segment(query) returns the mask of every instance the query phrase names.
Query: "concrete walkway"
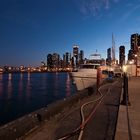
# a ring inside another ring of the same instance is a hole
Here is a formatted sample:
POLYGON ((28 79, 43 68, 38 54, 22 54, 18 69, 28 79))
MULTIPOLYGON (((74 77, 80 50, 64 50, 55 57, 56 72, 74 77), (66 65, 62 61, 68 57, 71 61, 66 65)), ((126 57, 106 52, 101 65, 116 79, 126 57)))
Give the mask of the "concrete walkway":
POLYGON ((131 106, 128 106, 120 105, 118 119, 116 131, 115 140, 140 140, 140 77, 132 77, 128 82, 128 86, 129 100, 131 104, 131 106))

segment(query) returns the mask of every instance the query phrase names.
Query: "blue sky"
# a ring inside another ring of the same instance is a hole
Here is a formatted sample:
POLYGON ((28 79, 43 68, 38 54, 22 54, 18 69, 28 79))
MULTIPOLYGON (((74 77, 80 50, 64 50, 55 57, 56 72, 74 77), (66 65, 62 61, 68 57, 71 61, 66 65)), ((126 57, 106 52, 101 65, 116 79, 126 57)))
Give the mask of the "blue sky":
POLYGON ((74 44, 79 45, 81 50, 84 50, 85 56, 88 58, 91 53, 95 53, 96 49, 105 59, 107 49, 112 46, 112 32, 114 35, 116 51, 116 57, 118 57, 118 49, 120 45, 126 45, 126 56, 130 47, 130 35, 134 33, 140 33, 140 0, 0 0, 0 66, 6 65, 10 65, 17 66, 22 64, 27 66, 29 65, 36 66, 40 65, 40 61, 46 61, 46 55, 49 53, 58 53, 62 56, 66 52, 72 52, 72 47, 74 44))

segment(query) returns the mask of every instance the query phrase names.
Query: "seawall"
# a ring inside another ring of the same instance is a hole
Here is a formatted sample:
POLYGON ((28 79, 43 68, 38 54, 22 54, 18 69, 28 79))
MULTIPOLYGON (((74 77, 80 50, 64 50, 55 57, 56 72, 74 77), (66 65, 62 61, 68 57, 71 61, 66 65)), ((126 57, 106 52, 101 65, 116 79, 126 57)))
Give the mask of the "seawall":
POLYGON ((59 113, 61 113, 66 107, 70 107, 77 102, 82 99, 94 93, 93 90, 95 90, 95 87, 93 88, 86 89, 82 91, 76 93, 76 95, 63 99, 51 104, 46 107, 40 109, 24 116, 6 124, 0 127, 0 140, 13 140, 18 139, 24 135, 25 135, 31 131, 32 131, 38 127, 43 121, 48 120, 52 117, 59 113))

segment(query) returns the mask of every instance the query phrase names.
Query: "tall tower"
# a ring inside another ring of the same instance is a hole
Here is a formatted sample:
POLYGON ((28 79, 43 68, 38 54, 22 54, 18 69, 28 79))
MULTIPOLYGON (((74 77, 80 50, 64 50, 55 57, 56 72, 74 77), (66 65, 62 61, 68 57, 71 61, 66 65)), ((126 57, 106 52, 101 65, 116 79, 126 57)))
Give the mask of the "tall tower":
POLYGON ((69 52, 66 52, 65 56, 65 60, 66 66, 67 67, 70 65, 71 55, 69 52))
POLYGON ((135 55, 138 51, 138 46, 140 46, 140 36, 137 32, 136 34, 132 34, 131 37, 131 41, 130 39, 131 43, 131 48, 133 51, 135 55))
POLYGON ((111 65, 111 48, 108 48, 107 51, 107 60, 106 61, 107 65, 111 65))
POLYGON ((74 45, 73 48, 73 56, 75 59, 75 63, 77 67, 78 65, 78 58, 79 50, 79 46, 78 45, 74 45))
POLYGON ((84 51, 82 50, 80 50, 79 57, 79 63, 82 64, 84 63, 84 51))
POLYGON ((53 68, 58 68, 59 67, 60 55, 56 53, 53 53, 52 56, 53 68))
POLYGON ((116 61, 115 54, 115 43, 113 33, 112 36, 112 63, 113 65, 117 62, 114 61, 116 61))
POLYGON ((119 49, 119 62, 120 66, 123 66, 125 63, 125 46, 120 46, 119 49))
POLYGON ((53 66, 52 54, 48 54, 47 57, 47 65, 48 69, 51 69, 53 66))

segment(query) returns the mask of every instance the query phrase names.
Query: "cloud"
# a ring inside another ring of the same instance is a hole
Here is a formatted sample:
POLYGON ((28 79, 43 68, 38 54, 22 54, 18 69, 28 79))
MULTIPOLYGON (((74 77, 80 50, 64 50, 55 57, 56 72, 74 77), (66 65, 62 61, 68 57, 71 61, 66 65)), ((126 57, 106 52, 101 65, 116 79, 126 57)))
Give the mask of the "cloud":
POLYGON ((135 4, 135 5, 131 3, 129 3, 125 6, 129 7, 129 11, 128 9, 126 13, 124 13, 124 15, 122 17, 123 20, 126 20, 139 9, 140 9, 140 4, 135 4))
POLYGON ((119 2, 119 0, 77 0, 77 4, 81 13, 84 15, 89 16, 95 16, 99 15, 102 10, 109 10, 112 2, 115 3, 119 2))

